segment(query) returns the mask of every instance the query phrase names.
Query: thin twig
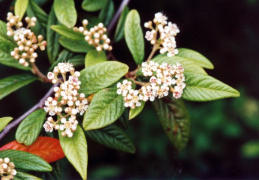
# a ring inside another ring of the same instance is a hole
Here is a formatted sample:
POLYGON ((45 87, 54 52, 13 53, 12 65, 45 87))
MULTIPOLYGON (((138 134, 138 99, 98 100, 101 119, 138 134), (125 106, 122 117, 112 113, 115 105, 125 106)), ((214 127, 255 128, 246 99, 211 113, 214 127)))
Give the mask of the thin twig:
POLYGON ((126 5, 128 4, 130 0, 123 0, 121 4, 120 5, 120 6, 115 15, 111 21, 111 22, 108 27, 107 29, 108 33, 109 35, 110 33, 114 27, 115 24, 119 18, 121 13, 126 5))
POLYGON ((43 107, 45 103, 46 99, 54 93, 53 89, 59 85, 59 83, 58 83, 54 85, 53 85, 41 100, 26 112, 18 118, 10 123, 10 124, 7 125, 1 133, 0 136, 0 141, 6 134, 7 136, 8 132, 19 124, 30 114, 34 111, 38 109, 43 108, 43 107))

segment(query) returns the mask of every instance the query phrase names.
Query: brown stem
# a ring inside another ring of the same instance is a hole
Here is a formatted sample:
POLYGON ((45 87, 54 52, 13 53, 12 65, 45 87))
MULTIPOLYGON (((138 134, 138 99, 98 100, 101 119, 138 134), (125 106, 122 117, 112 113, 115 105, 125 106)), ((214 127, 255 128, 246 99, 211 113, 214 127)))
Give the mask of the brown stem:
POLYGON ((31 69, 32 73, 36 75, 45 82, 47 83, 51 83, 51 79, 50 81, 44 74, 42 74, 38 68, 35 63, 31 63, 32 67, 31 69))
POLYGON ((145 61, 147 62, 151 60, 157 50, 159 49, 157 44, 155 43, 153 47, 152 51, 149 56, 147 60, 145 61))
POLYGON ((26 112, 21 116, 15 120, 14 120, 4 128, 5 129, 1 132, 0 137, 0 141, 5 137, 8 133, 12 129, 22 122, 26 117, 34 111, 38 109, 43 108, 43 107, 45 103, 46 99, 54 93, 53 89, 59 85, 59 83, 58 83, 54 85, 53 85, 41 100, 35 105, 26 112))

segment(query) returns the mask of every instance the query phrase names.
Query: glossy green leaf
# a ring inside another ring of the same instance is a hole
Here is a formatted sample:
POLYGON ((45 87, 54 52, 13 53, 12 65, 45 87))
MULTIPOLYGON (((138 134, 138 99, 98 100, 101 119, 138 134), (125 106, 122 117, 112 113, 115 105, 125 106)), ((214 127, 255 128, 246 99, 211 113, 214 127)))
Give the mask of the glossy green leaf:
POLYGON ((28 146, 32 144, 37 138, 43 126, 43 124, 45 120, 46 113, 43 109, 39 109, 33 112, 23 120, 21 124, 19 125, 15 135, 16 139, 19 143, 22 143, 28 146))
POLYGON ((194 62, 198 65, 205 68, 209 69, 213 69, 214 67, 212 63, 205 57, 201 54, 193 50, 184 48, 179 48, 179 53, 176 55, 183 58, 185 58, 194 62))
POLYGON ((30 68, 29 67, 25 67, 19 64, 19 62, 12 57, 10 53, 12 52, 17 45, 16 44, 12 37, 7 36, 7 30, 6 23, 0 20, 0 63, 4 65, 13 67, 24 70, 30 70, 30 68))
POLYGON ((124 36, 124 27, 126 18, 128 13, 129 13, 129 9, 128 6, 125 6, 125 7, 122 12, 117 25, 115 33, 114 40, 116 42, 120 41, 124 36))
POLYGON ((121 116, 125 109, 124 105, 124 101, 122 96, 117 94, 117 89, 116 87, 112 87, 110 88, 106 88, 102 90, 95 94, 84 116, 83 125, 84 129, 87 130, 98 129, 106 126, 114 122, 121 116))
POLYGON ((58 24, 58 20, 57 19, 53 8, 52 8, 49 15, 47 25, 47 52, 49 60, 51 64, 55 61, 58 55, 60 48, 60 46, 58 40, 60 36, 57 32, 53 31, 50 26, 56 24, 58 24))
POLYGON ((97 11, 105 7, 105 6, 107 2, 107 0, 84 0, 82 3, 82 8, 87 11, 97 11))
POLYGON ((87 144, 84 132, 83 131, 79 125, 74 133, 72 138, 62 136, 60 130, 59 133, 59 137, 61 146, 66 156, 69 161, 75 168, 79 173, 83 179, 86 179, 87 177, 87 167, 88 161, 87 144))
POLYGON ((34 76, 27 74, 19 74, 21 75, 16 75, 10 76, 6 78, 0 80, 0 99, 1 99, 15 91, 20 88, 36 80, 37 78, 34 76))
POLYGON ((57 64, 61 62, 67 62, 68 58, 69 60, 73 55, 73 53, 65 49, 65 50, 62 51, 59 55, 57 60, 53 63, 49 69, 49 71, 52 71, 57 64))
POLYGON ((28 16, 31 17, 36 17, 37 19, 36 25, 35 27, 31 27, 32 31, 36 33, 38 35, 42 34, 44 38, 45 36, 45 30, 47 26, 48 16, 35 2, 32 1, 34 0, 30 0, 28 6, 27 11, 26 11, 28 16))
POLYGON ((183 89, 183 93, 182 97, 187 100, 194 101, 209 101, 214 100, 231 97, 239 97, 240 95, 238 91, 233 88, 214 78, 210 76, 201 74, 185 73, 186 82, 185 80, 186 86, 184 90, 183 89))
POLYGON ((178 61, 184 68, 184 72, 188 72, 200 74, 207 74, 203 68, 198 65, 194 62, 190 60, 183 58, 175 56, 171 57, 167 57, 166 55, 159 55, 152 59, 152 61, 158 62, 156 63, 163 64, 161 63, 165 62, 171 65, 176 64, 178 61))
POLYGON ((28 4, 29 0, 16 0, 14 9, 15 13, 15 15, 19 16, 19 20, 20 20, 22 19, 24 14, 26 11, 28 4))
POLYGON ((0 118, 0 132, 4 129, 7 124, 14 118, 10 117, 2 117, 4 118, 0 118))
POLYGON ((105 52, 101 51, 102 52, 95 51, 97 50, 93 50, 89 52, 88 52, 85 58, 85 67, 88 67, 94 65, 98 63, 105 62, 106 60, 106 56, 105 52))
POLYGON ((75 40, 67 38, 63 36, 61 36, 59 40, 59 43, 64 47, 73 52, 84 53, 86 53, 91 50, 95 48, 94 47, 88 44, 84 39, 80 40, 75 40))
POLYGON ((11 159, 9 160, 15 164, 15 168, 27 170, 37 171, 44 172, 48 172, 52 171, 52 168, 46 161, 35 155, 30 153, 16 150, 3 150, 5 151, 0 151, 0 157, 3 158, 7 157, 11 159))
POLYGON ((77 19, 77 12, 76 12, 74 0, 54 0, 54 7, 55 13, 59 22, 60 22, 66 26, 70 28, 75 26, 77 19))
POLYGON ((84 40, 84 36, 83 34, 78 32, 74 32, 73 29, 70 29, 63 25, 52 25, 51 28, 52 29, 61 35, 67 38, 75 40, 84 40))
POLYGON ((144 39, 142 30, 140 24, 140 18, 138 12, 135 10, 131 10, 128 14, 126 18, 125 25, 125 29, 124 27, 125 33, 125 39, 128 47, 135 61, 138 65, 141 64, 144 58, 144 39))
POLYGON ((111 85, 116 82, 123 76, 127 73, 129 69, 127 65, 116 61, 109 61, 100 63, 97 64, 89 67, 81 71, 81 75, 79 79, 80 79, 81 83, 80 92, 89 95, 111 85))
POLYGON ((85 133, 87 137, 87 138, 91 138, 94 141, 113 149, 130 153, 135 153, 136 150, 134 145, 131 140, 125 132, 114 124, 109 125, 101 129, 95 130, 86 131, 85 133))
POLYGON ((190 134, 190 121, 188 112, 182 100, 173 98, 170 93, 170 95, 162 99, 156 99, 152 104, 157 114, 159 121, 168 137, 170 141, 171 142, 178 153, 182 151, 186 146, 188 142, 190 134))
POLYGON ((13 180, 40 180, 42 179, 37 177, 23 172, 17 171, 17 173, 14 177, 13 180))
POLYGON ((105 6, 101 11, 99 15, 99 19, 103 22, 105 26, 107 26, 111 20, 114 14, 114 4, 112 0, 108 0, 105 6))
POLYGON ((141 104, 141 106, 137 107, 134 108, 136 109, 130 109, 129 116, 129 120, 133 119, 134 118, 141 113, 145 105, 145 102, 142 101, 141 104))

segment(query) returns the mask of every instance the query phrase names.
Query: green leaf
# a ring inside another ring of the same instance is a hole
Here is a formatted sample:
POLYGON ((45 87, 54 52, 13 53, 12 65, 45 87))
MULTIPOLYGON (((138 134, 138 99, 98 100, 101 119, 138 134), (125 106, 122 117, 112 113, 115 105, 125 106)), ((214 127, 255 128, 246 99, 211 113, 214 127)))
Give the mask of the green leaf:
POLYGON ((102 52, 95 51, 97 50, 93 50, 88 53, 87 54, 85 58, 85 67, 88 67, 94 65, 98 63, 105 62, 106 60, 106 56, 105 52, 101 51, 102 52))
POLYGON ((80 79, 81 83, 80 92, 86 94, 84 95, 89 95, 111 85, 116 82, 123 76, 127 73, 129 69, 127 65, 116 61, 109 61, 100 63, 97 64, 89 67, 81 71, 81 75, 79 79, 80 79))
POLYGON ((70 29, 63 25, 52 25, 51 28, 52 29, 61 35, 67 38, 75 40, 84 40, 84 36, 83 34, 78 32, 74 32, 73 29, 70 29))
POLYGON ((171 94, 165 98, 161 99, 156 99, 152 104, 157 114, 159 121, 168 137, 170 141, 171 142, 178 153, 182 151, 186 146, 188 142, 190 133, 190 121, 188 112, 182 100, 180 99, 174 99, 171 94))
POLYGON ((125 6, 125 7, 122 12, 119 19, 116 29, 114 39, 115 43, 116 42, 120 41, 124 36, 124 27, 126 18, 128 13, 129 13, 129 9, 128 6, 125 6))
POLYGON ((20 20, 22 19, 24 14, 25 14, 28 4, 29 0, 16 0, 15 7, 14 6, 15 15, 19 16, 19 20, 20 20))
POLYGON ((105 7, 105 6, 107 2, 107 0, 84 0, 82 3, 82 8, 87 11, 97 11, 105 7))
POLYGON ((55 13, 57 17, 57 18, 61 23, 70 28, 75 26, 77 19, 77 12, 76 12, 74 0, 54 0, 54 7, 55 13))
POLYGON ((36 17, 37 19, 36 25, 35 27, 31 27, 32 31, 36 33, 38 35, 42 34, 41 35, 45 36, 45 30, 47 26, 48 16, 36 3, 31 0, 30 0, 28 6, 27 11, 27 15, 30 17, 36 17))
POLYGON ((19 74, 21 75, 16 75, 10 76, 6 78, 0 80, 0 99, 1 99, 15 91, 20 88, 36 80, 37 78, 34 76, 27 74, 19 74))
POLYGON ((185 80, 186 86, 184 90, 183 89, 183 93, 182 97, 187 100, 194 101, 209 101, 214 100, 231 97, 239 97, 240 95, 238 91, 233 88, 214 78, 210 76, 201 74, 185 73, 186 82, 185 80))
POLYGON ((114 4, 112 0, 108 0, 105 6, 101 11, 99 15, 99 18, 104 24, 106 26, 109 24, 114 14, 114 4))
POLYGON ((117 94, 117 90, 116 86, 111 88, 107 88, 102 90, 95 94, 84 116, 83 125, 84 129, 87 130, 96 129, 104 127, 114 122, 121 116, 125 109, 124 105, 124 101, 122 96, 117 94))
POLYGON ((177 55, 177 56, 190 60, 194 62, 198 65, 205 68, 209 69, 213 69, 214 67, 212 63, 205 57, 199 53, 193 50, 184 48, 178 48, 179 52, 177 55))
POLYGON ((121 116, 119 117, 118 121, 117 121, 119 126, 126 130, 127 128, 128 130, 129 120, 129 110, 130 112, 129 108, 125 108, 125 110, 121 116))
POLYGON ((139 65, 141 64, 144 58, 144 39, 142 30, 140 24, 140 18, 138 12, 135 10, 131 10, 128 14, 126 18, 125 25, 125 29, 124 27, 125 33, 125 39, 128 47, 136 63, 139 65))
POLYGON ((141 104, 141 106, 137 107, 134 109, 130 109, 129 116, 129 120, 133 119, 134 118, 141 113, 145 105, 145 102, 142 101, 141 104))
POLYGON ((4 118, 0 118, 0 132, 4 129, 7 124, 14 118, 10 117, 2 117, 4 118))
POLYGON ((259 142, 257 141, 250 141, 245 143, 244 143, 240 149, 241 149, 241 153, 243 157, 248 158, 258 158, 259 156, 259 142))
POLYGON ((13 39, 5 34, 7 33, 6 28, 7 28, 5 23, 1 21, 0 22, 0 63, 4 65, 13 67, 24 70, 30 70, 30 67, 25 67, 20 64, 19 64, 18 60, 16 60, 10 55, 11 51, 13 51, 16 46, 16 44, 13 39))
POLYGON ((49 15, 47 25, 47 52, 49 60, 51 64, 55 61, 58 55, 59 49, 60 51, 60 46, 58 40, 60 36, 60 35, 51 29, 50 26, 58 23, 58 21, 55 14, 53 7, 52 8, 49 15))
POLYGON ((85 132, 87 138, 91 138, 94 141, 113 149, 130 153, 134 154, 136 150, 134 145, 131 140, 125 132, 114 124, 109 125, 101 129, 88 131, 85 132))
POLYGON ((59 43, 64 47, 73 52, 84 53, 86 53, 91 50, 95 48, 94 47, 88 44, 84 39, 80 40, 75 40, 67 38, 63 36, 61 36, 59 40, 59 43))
POLYGON ((68 59, 68 62, 72 63, 74 67, 83 66, 84 66, 85 62, 85 57, 82 55, 76 55, 72 57, 73 58, 68 59))
POLYGON ((46 161, 35 155, 30 153, 16 150, 3 150, 5 151, 0 151, 0 157, 3 158, 7 157, 11 159, 9 160, 15 164, 15 168, 27 170, 37 171, 44 172, 48 172, 52 171, 52 168, 46 161))
POLYGON ((165 55, 159 55, 154 58, 151 60, 160 64, 162 64, 164 62, 165 62, 171 65, 176 64, 178 61, 184 68, 184 72, 188 72, 200 74, 207 74, 203 68, 198 65, 194 62, 190 60, 183 58, 175 56, 171 57, 169 57, 165 55))
POLYGON ((43 109, 39 109, 33 112, 23 120, 21 124, 19 125, 15 135, 16 139, 19 143, 22 143, 28 146, 32 144, 37 138, 38 137, 41 130, 42 129, 46 114, 46 113, 43 109))
POLYGON ((73 53, 67 50, 63 50, 59 55, 57 60, 53 63, 49 69, 49 71, 52 71, 57 64, 61 62, 65 62, 74 55, 73 54, 73 53))
POLYGON ((16 180, 40 180, 42 179, 37 177, 23 172, 17 171, 17 173, 14 177, 13 179, 16 180))
POLYGON ((75 168, 79 173, 83 179, 86 179, 87 177, 87 165, 88 161, 87 144, 84 132, 83 131, 80 126, 77 126, 77 130, 74 133, 73 137, 69 138, 70 137, 64 137, 62 136, 60 130, 59 133, 59 137, 61 146, 66 156, 69 161, 75 168))

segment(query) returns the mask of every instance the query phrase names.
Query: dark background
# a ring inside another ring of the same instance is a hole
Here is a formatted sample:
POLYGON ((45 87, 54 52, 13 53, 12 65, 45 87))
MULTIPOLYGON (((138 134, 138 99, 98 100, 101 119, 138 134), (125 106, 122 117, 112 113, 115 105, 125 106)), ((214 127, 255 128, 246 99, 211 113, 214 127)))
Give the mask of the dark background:
MULTIPOLYGON (((131 120, 128 132, 136 147, 136 154, 132 155, 110 149, 88 140, 89 161, 88 178, 176 178, 180 179, 193 178, 259 178, 259 154, 259 105, 258 101, 259 95, 258 75, 259 65, 259 0, 151 0, 132 0, 129 5, 130 9, 137 9, 140 15, 142 25, 147 21, 152 20, 156 12, 162 12, 167 15, 169 20, 177 24, 181 32, 176 36, 177 46, 193 49, 206 56, 214 64, 215 69, 207 72, 212 76, 239 90, 241 94, 241 98, 235 98, 203 103, 186 103, 189 110, 192 123, 191 136, 188 146, 179 156, 175 154, 172 147, 157 120, 152 108, 148 104, 138 118, 131 120)), ((27 87, 23 88, 0 101, 0 117, 9 116, 16 118, 35 104, 44 94, 50 86, 36 82, 27 87)), ((116 57, 130 65, 134 69, 134 63, 123 39, 119 44, 113 44, 113 52, 116 57)), ((62 160, 61 165, 63 169, 62 175, 63 179, 75 179, 80 178, 73 168, 66 160, 62 160)), ((1 78, 20 72, 18 70, 0 65, 1 78)), ((0 7, 1 20, 5 20, 11 2, 3 1, 0 7)), ((46 73, 49 66, 47 58, 37 62, 46 73)), ((14 139, 14 131, 0 143, 2 145, 14 139)), ((47 13, 50 9, 51 1, 48 1, 41 6, 47 13)), ((151 51, 151 45, 145 40, 146 58, 151 51)), ((121 1, 114 0, 116 11, 121 1)), ((80 7, 81 1, 76 5, 80 7)))

